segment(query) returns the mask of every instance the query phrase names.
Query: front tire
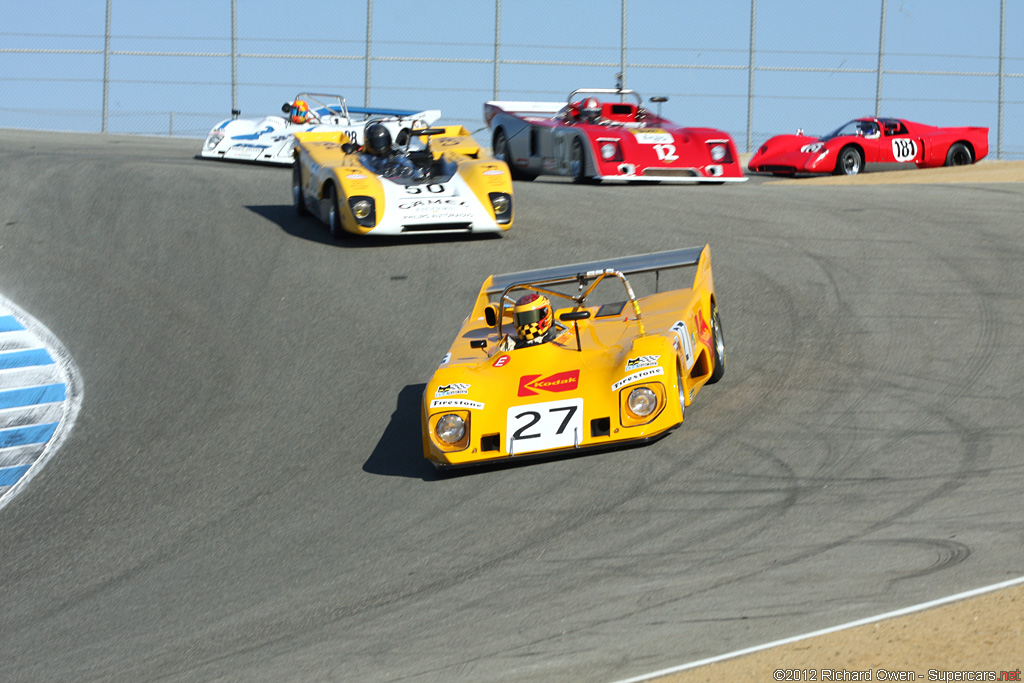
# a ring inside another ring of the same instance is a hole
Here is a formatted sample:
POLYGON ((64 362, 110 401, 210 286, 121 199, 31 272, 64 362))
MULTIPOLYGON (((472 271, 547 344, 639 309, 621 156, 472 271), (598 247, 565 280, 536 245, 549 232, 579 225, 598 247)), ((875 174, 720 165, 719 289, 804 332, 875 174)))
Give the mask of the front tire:
POLYGON ((293 205, 298 216, 306 216, 309 212, 302 193, 301 176, 301 170, 297 160, 293 168, 292 188, 293 200, 293 205))
POLYGON ((714 360, 714 366, 710 377, 707 381, 707 384, 712 384, 718 382, 724 375, 726 363, 726 357, 724 339, 717 304, 712 304, 711 324, 712 344, 714 360))
POLYGON ((331 237, 336 240, 342 239, 346 234, 342 226, 341 214, 339 206, 338 193, 335 185, 331 184, 328 191, 329 210, 328 221, 328 226, 331 237))
POLYGON ((578 138, 574 138, 571 145, 570 168, 570 173, 574 183, 583 183, 588 181, 586 174, 586 160, 582 144, 578 138))
POLYGON ((509 169, 511 177, 515 180, 534 180, 536 176, 518 169, 514 162, 514 159, 511 153, 509 141, 503 130, 499 128, 495 133, 492 143, 492 151, 495 158, 505 162, 509 169))
POLYGON ((954 166, 969 165, 973 163, 973 156, 969 148, 963 143, 958 142, 951 145, 946 157, 945 166, 954 166))
POLYGON ((834 171, 834 175, 842 175, 853 176, 859 174, 863 168, 863 157, 860 151, 856 147, 848 146, 841 150, 837 159, 837 163, 834 171))

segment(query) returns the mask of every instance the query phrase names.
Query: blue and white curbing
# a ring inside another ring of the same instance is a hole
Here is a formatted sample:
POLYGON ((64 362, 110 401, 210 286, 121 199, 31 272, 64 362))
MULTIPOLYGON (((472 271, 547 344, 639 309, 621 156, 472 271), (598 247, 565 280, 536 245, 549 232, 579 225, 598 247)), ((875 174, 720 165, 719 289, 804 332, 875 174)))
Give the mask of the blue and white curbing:
POLYGON ((56 452, 76 420, 82 401, 82 383, 78 371, 66 349, 48 329, 6 298, 0 295, 0 510, 11 501, 45 465, 56 452))

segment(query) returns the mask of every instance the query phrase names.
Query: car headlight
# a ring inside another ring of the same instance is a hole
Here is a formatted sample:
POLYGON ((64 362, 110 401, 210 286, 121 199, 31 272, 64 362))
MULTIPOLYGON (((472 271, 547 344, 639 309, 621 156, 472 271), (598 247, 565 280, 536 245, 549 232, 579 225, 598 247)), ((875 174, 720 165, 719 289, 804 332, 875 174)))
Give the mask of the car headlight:
POLYGON ((495 215, 496 222, 502 225, 506 225, 512 222, 512 199, 510 195, 506 193, 496 192, 490 192, 489 196, 495 215))
POLYGON ((727 149, 725 145, 718 144, 712 147, 710 151, 711 158, 716 162, 720 161, 725 158, 727 153, 727 149))
POLYGON ((632 390, 629 395, 627 401, 628 408, 636 415, 641 417, 648 416, 656 410, 658 402, 655 392, 648 388, 644 387, 640 387, 632 390))
POLYGON ((372 211, 372 204, 367 200, 361 200, 353 203, 352 207, 353 215, 358 219, 365 219, 372 211))
POLYGON ((220 134, 212 134, 208 137, 206 145, 207 149, 213 149, 218 146, 223 139, 224 136, 220 134))
POLYGON ((601 146, 600 151, 601 155, 604 160, 611 160, 616 157, 617 153, 617 146, 613 143, 606 143, 601 146))
POLYGON ((492 203, 495 213, 502 214, 508 211, 511 203, 509 197, 504 194, 499 194, 492 199, 492 203))
POLYGON ((356 196, 349 199, 348 203, 351 211, 358 224, 363 227, 374 227, 376 223, 375 204, 373 198, 365 196, 356 196))
POLYGON ((435 432, 440 439, 446 443, 451 444, 455 444, 462 440, 465 434, 465 421, 459 415, 453 414, 446 414, 439 419, 437 423, 435 432))

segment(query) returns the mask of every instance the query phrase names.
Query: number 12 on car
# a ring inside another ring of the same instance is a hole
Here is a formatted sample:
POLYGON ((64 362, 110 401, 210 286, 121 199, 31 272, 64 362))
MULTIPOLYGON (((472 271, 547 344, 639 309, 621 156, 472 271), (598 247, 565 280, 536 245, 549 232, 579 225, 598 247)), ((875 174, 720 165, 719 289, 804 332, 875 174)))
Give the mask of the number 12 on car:
POLYGON ((576 446, 581 441, 583 434, 583 398, 576 398, 510 407, 507 412, 506 447, 509 454, 518 455, 535 451, 557 449, 576 446))

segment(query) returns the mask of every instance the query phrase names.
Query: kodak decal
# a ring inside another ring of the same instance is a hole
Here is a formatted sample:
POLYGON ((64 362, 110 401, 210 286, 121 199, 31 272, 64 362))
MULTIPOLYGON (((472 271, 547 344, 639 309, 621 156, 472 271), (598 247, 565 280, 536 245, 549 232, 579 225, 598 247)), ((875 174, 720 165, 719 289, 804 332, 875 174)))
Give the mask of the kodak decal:
POLYGON ((525 375, 520 377, 518 396, 531 396, 538 395, 538 391, 557 392, 575 391, 578 387, 579 369, 557 373, 544 377, 540 375, 525 375))

